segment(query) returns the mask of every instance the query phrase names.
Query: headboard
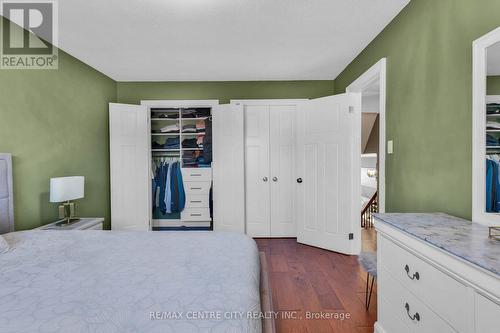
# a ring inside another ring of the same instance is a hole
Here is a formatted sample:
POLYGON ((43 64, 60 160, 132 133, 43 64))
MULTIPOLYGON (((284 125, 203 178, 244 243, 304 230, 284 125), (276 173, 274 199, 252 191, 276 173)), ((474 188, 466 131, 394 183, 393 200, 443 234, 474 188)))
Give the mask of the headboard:
POLYGON ((0 234, 2 234, 14 231, 14 216, 13 193, 12 162, 12 158, 11 154, 4 153, 0 153, 0 234))

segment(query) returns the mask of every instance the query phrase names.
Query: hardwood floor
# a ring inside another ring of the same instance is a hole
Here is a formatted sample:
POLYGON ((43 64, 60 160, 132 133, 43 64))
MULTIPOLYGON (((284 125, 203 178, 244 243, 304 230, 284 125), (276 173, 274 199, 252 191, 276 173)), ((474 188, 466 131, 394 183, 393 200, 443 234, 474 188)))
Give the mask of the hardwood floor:
POLYGON ((311 333, 334 332, 342 333, 347 332, 364 333, 373 332, 373 326, 376 319, 377 308, 376 299, 376 286, 373 293, 369 311, 364 307, 366 274, 359 265, 356 256, 348 256, 300 244, 294 239, 256 239, 259 250, 265 253, 269 268, 269 279, 271 287, 274 310, 279 313, 276 319, 276 326, 277 332, 286 333, 311 333), (305 319, 308 312, 317 315, 325 314, 332 316, 349 316, 349 319, 305 319), (296 316, 286 318, 286 314, 296 316))

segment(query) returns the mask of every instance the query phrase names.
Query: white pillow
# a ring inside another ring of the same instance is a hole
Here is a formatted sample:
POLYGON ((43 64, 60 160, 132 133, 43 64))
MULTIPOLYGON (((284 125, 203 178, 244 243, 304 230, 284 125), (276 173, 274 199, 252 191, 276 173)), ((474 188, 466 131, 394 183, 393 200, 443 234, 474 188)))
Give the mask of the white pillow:
POLYGON ((3 253, 7 252, 10 248, 10 247, 6 240, 0 235, 0 254, 3 253))

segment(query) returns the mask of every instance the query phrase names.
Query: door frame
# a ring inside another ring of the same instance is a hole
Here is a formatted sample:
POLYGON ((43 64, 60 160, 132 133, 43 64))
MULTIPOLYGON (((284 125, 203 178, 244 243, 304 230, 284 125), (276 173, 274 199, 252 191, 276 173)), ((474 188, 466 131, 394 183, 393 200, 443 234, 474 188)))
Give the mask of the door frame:
MULTIPOLYGON (((386 79, 387 75, 386 71, 387 65, 387 58, 382 58, 350 84, 346 89, 346 93, 363 93, 363 90, 374 82, 378 80, 380 85, 379 90, 379 149, 378 192, 378 197, 379 213, 385 213, 385 191, 386 187, 385 172, 385 166, 386 150, 385 146, 386 142, 386 79)), ((354 125, 355 136, 359 136, 359 142, 361 142, 361 118, 360 116, 354 125)), ((361 161, 361 154, 354 164, 354 167, 360 166, 356 169, 360 169, 361 161)), ((359 170, 358 173, 359 178, 359 170)))
MULTIPOLYGON (((257 105, 255 106, 264 105, 280 105, 294 103, 292 104, 297 104, 302 103, 310 99, 231 99, 229 102, 230 104, 247 106, 248 105, 257 105)), ((245 234, 247 234, 246 208, 245 203, 245 210, 244 214, 245 218, 245 234)), ((246 162, 244 159, 244 169, 243 171, 246 176, 245 165, 246 167, 246 162)), ((297 227, 297 222, 294 214, 294 223, 297 227)), ((293 197, 295 201, 295 186, 294 188, 293 197)), ((244 141, 247 133, 243 133, 244 141)), ((295 140, 293 144, 294 150, 296 149, 295 144, 295 140)), ((244 198, 246 204, 246 192, 246 190, 244 198)), ((245 180, 245 189, 246 187, 246 178, 245 180)), ((246 156, 245 151, 243 156, 246 156)), ((245 141, 244 146, 245 148, 245 141)), ((242 111, 245 112, 245 110, 242 111)))

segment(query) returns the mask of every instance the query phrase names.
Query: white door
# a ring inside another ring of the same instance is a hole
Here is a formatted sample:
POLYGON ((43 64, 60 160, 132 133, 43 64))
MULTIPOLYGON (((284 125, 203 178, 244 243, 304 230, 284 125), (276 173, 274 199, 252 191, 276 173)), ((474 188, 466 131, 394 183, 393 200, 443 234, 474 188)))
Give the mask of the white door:
POLYGON ((143 106, 109 103, 110 145, 110 167, 111 189, 111 226, 113 230, 150 230, 150 208, 149 199, 151 188, 149 153, 149 132, 147 108, 143 106))
POLYGON ((295 173, 295 128, 296 104, 285 104, 281 105, 270 105, 270 175, 271 229, 271 237, 296 237, 297 233, 296 229, 294 209, 293 205, 294 201, 295 173))
POLYGON ((246 231, 249 236, 254 237, 270 237, 270 183, 269 146, 269 105, 244 105, 244 112, 245 138, 245 175, 246 231))
POLYGON ((359 219, 360 209, 360 197, 354 197, 358 191, 354 189, 356 182, 354 174, 359 178, 359 173, 354 173, 355 158, 360 158, 360 144, 355 135, 354 130, 355 120, 359 111, 353 107, 350 114, 349 104, 360 106, 353 101, 353 97, 347 94, 343 94, 311 100, 303 103, 299 108, 297 115, 297 163, 296 198, 297 238, 298 242, 338 252, 351 254, 358 251, 357 246, 360 235, 359 219))
POLYGON ((212 114, 213 120, 213 191, 214 213, 214 230, 219 231, 231 231, 245 233, 245 226, 244 177, 244 146, 243 107, 240 105, 228 105, 215 106, 212 114))

